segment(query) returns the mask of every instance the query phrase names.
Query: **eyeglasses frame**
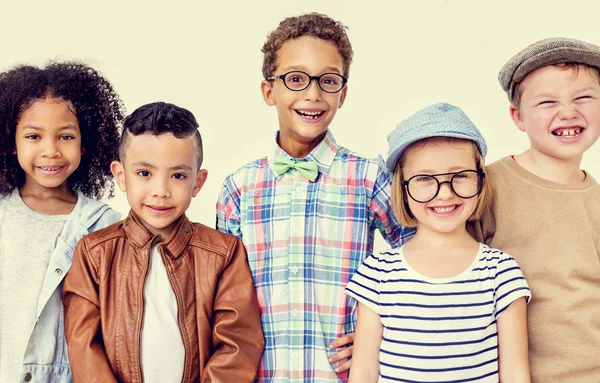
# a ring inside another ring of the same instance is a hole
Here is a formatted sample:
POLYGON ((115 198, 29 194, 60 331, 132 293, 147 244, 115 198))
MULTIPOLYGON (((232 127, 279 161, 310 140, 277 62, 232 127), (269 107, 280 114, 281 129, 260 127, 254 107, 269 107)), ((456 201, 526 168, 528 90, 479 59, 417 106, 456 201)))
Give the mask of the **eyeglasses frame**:
POLYGON ((287 89, 291 91, 298 92, 303 91, 309 88, 313 80, 316 80, 318 85, 320 89, 327 93, 334 94, 340 92, 348 82, 348 78, 338 73, 332 72, 327 72, 322 74, 318 76, 312 76, 307 73, 303 71, 297 70, 293 70, 280 75, 275 75, 267 77, 266 80, 273 81, 278 79, 282 80, 287 89), (305 88, 299 89, 291 89, 287 84, 285 80, 286 76, 291 73, 302 73, 306 75, 309 79, 309 80, 305 88), (323 76, 332 74, 342 77, 342 84, 339 90, 333 92, 325 90, 321 85, 320 80, 323 76))
POLYGON ((431 201, 435 199, 438 195, 440 191, 443 184, 448 183, 452 192, 460 198, 465 199, 469 199, 474 197, 480 194, 483 188, 485 177, 485 172, 480 168, 476 170, 469 169, 456 172, 443 173, 435 174, 417 174, 412 176, 407 180, 402 180, 402 185, 405 187, 408 194, 415 202, 420 203, 426 203, 431 201), (424 201, 420 201, 413 197, 408 186, 410 181, 414 178, 419 176, 423 176, 432 177, 438 183, 437 191, 431 199, 424 201), (455 190, 452 184, 452 181, 456 175, 466 172, 475 172, 479 177, 479 183, 477 192, 473 195, 469 197, 464 197, 458 194, 455 190), (446 176, 448 175, 452 175, 451 180, 444 181, 440 181, 435 177, 440 176, 446 176))

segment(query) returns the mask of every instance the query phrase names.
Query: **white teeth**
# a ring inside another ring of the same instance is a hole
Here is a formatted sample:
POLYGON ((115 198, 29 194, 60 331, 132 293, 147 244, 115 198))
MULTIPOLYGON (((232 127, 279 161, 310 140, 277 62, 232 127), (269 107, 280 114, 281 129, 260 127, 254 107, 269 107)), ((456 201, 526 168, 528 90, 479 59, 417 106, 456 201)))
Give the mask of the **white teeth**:
POLYGON ((453 211, 457 208, 456 207, 454 204, 453 206, 441 207, 432 207, 435 213, 440 214, 448 213, 453 211))
POLYGON ((311 112, 305 111, 297 110, 296 109, 297 113, 306 118, 315 119, 319 117, 323 114, 323 111, 315 112, 311 112))
POLYGON ((44 167, 40 166, 40 170, 41 169, 45 171, 55 171, 61 168, 60 166, 58 167, 44 167))

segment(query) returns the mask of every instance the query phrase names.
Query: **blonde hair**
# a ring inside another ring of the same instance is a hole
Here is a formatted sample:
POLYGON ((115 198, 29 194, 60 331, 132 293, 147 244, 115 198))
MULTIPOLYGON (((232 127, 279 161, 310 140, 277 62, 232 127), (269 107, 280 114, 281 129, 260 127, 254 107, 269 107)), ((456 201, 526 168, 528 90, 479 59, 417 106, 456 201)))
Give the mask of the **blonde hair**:
MULTIPOLYGON (((447 142, 451 144, 466 144, 471 148, 476 167, 484 172, 485 176, 482 181, 482 188, 478 196, 472 198, 478 198, 478 202, 475 210, 468 220, 471 221, 480 219, 484 211, 491 202, 491 181, 489 173, 485 166, 483 158, 475 142, 470 140, 450 137, 438 137, 424 138, 410 145, 420 145, 424 146, 431 141, 440 141, 447 142)), ((403 184, 404 178, 403 169, 406 159, 406 149, 402 154, 396 165, 393 177, 392 186, 392 206, 400 224, 405 227, 416 227, 416 221, 407 203, 409 197, 406 188, 403 184)))
MULTIPOLYGON (((561 70, 572 70, 577 76, 581 67, 590 72, 590 74, 594 77, 600 82, 600 69, 595 67, 590 66, 585 64, 572 62, 565 63, 553 64, 554 67, 561 70)), ((514 81, 513 83, 514 85, 513 98, 511 102, 518 110, 520 107, 521 98, 524 92, 524 87, 521 86, 523 81, 530 73, 521 78, 514 81)))

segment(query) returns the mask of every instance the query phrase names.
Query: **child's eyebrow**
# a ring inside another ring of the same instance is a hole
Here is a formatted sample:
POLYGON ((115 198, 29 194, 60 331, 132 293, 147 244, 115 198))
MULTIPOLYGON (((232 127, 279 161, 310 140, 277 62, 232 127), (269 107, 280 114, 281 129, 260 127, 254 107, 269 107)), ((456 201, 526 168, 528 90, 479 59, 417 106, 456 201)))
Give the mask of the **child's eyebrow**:
POLYGON ((170 168, 172 170, 185 170, 189 172, 191 172, 193 171, 192 167, 189 166, 185 164, 180 164, 182 165, 177 165, 170 168))
MULTIPOLYGON (((22 128, 23 130, 27 129, 39 131, 44 130, 44 128, 37 126, 29 124, 27 124, 22 128)), ((77 130, 76 126, 71 124, 70 124, 62 126, 58 129, 59 131, 70 130, 77 130)))
MULTIPOLYGON (((307 72, 307 68, 303 66, 288 66, 283 69, 283 72, 293 71, 296 70, 303 71, 307 72)), ((327 73, 331 72, 340 74, 341 72, 338 68, 329 66, 322 69, 321 73, 327 73)))
POLYGON ((439 172, 432 169, 418 169, 414 171, 414 175, 421 174, 425 174, 429 175, 434 174, 439 174, 457 172, 465 170, 473 170, 477 167, 475 165, 471 166, 457 165, 459 166, 453 166, 447 169, 443 172, 439 172))
POLYGON ((541 98, 551 98, 556 97, 556 95, 550 92, 543 92, 543 93, 536 94, 534 98, 536 99, 541 98))
POLYGON ((132 165, 135 167, 143 167, 155 169, 157 167, 147 162, 143 161, 137 161, 139 162, 134 162, 132 165))
MULTIPOLYGON (((535 95, 535 99, 542 98, 550 98, 557 97, 557 95, 547 91, 543 91, 545 92, 535 95)), ((589 91, 595 91, 597 90, 593 87, 587 87, 582 89, 575 91, 577 92, 571 93, 576 95, 579 94, 589 91)))
MULTIPOLYGON (((188 165, 184 164, 179 164, 181 165, 176 165, 169 168, 169 170, 175 171, 176 170, 185 170, 189 172, 193 172, 193 168, 188 165)), ((145 161, 137 161, 139 162, 134 162, 132 165, 135 167, 144 167, 154 169, 158 168, 154 165, 145 161)))
POLYGON ((576 94, 583 93, 589 91, 597 91, 597 89, 593 87, 587 87, 577 91, 576 94))

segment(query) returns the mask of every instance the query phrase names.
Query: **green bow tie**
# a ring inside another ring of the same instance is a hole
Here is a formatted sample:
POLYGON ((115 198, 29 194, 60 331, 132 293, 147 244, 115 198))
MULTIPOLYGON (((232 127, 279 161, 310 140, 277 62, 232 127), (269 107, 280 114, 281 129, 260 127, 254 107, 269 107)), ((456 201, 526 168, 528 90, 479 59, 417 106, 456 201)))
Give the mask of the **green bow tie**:
POLYGON ((298 161, 277 156, 274 161, 273 166, 274 170, 277 175, 283 174, 292 168, 297 169, 301 175, 311 181, 315 181, 318 175, 318 166, 316 161, 298 161))

